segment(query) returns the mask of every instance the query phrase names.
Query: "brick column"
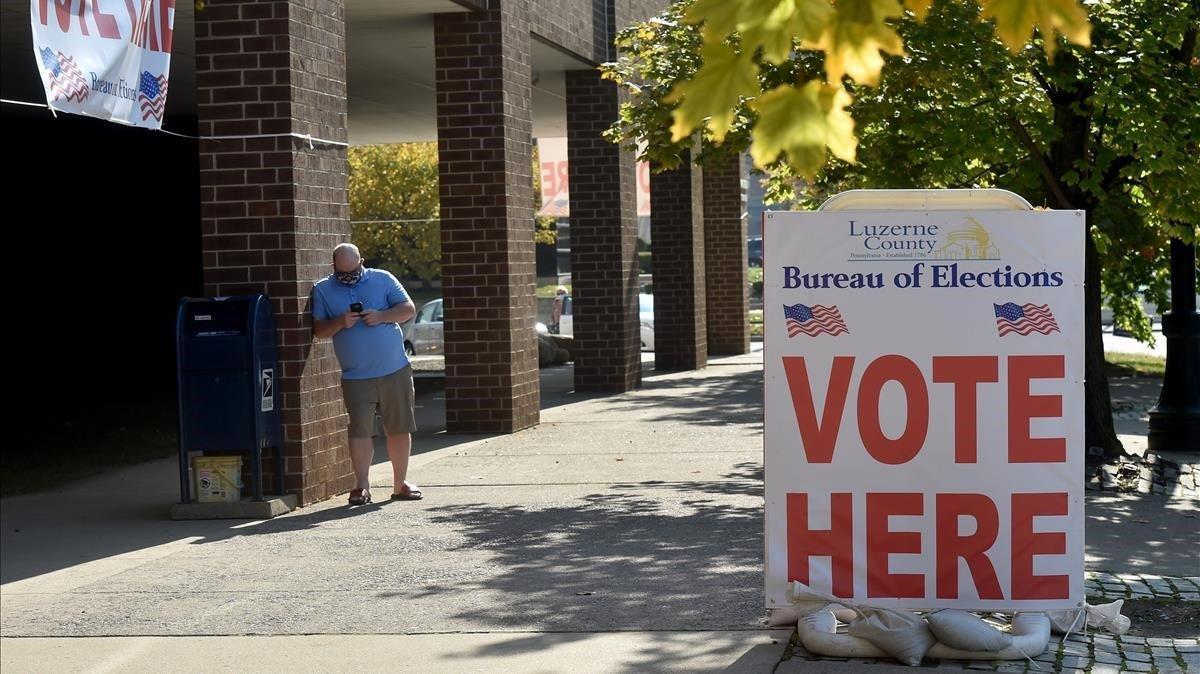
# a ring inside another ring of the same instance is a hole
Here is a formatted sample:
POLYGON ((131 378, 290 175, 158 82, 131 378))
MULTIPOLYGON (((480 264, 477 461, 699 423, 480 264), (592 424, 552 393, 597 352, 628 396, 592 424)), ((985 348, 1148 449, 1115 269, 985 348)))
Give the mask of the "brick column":
POLYGON ((434 15, 443 278, 447 431, 454 433, 513 432, 539 422, 539 384, 537 363, 532 155, 530 40, 527 4, 520 0, 505 0, 497 10, 434 15))
POLYGON ((641 368, 638 310, 638 277, 635 163, 633 154, 602 138, 601 133, 617 119, 620 97, 616 85, 600 78, 596 70, 566 72, 567 123, 569 168, 575 384, 578 391, 624 392, 639 385, 641 368))
POLYGON ((719 163, 706 165, 703 172, 703 201, 708 355, 733 355, 750 353, 750 335, 748 321, 749 292, 747 282, 747 223, 742 216, 745 210, 741 186, 742 172, 741 156, 720 157, 719 163))
MULTIPOLYGON (((276 314, 279 348, 279 380, 287 462, 285 487, 308 504, 349 489, 352 481, 339 383, 340 373, 329 340, 313 344, 308 300, 313 281, 327 274, 331 248, 349 237, 346 148, 319 144, 312 148, 299 139, 285 136, 253 139, 201 140, 199 146, 205 293, 212 296, 264 291, 271 297, 276 314)), ((201 136, 307 133, 317 138, 346 142, 347 135, 344 10, 341 0, 233 1, 210 4, 196 16, 196 57, 199 130, 201 136)), ((274 470, 273 457, 263 467, 274 470)))
POLYGON ((653 282, 655 321, 655 366, 657 370, 672 371, 704 368, 707 364, 704 239, 702 208, 702 170, 685 155, 684 164, 677 169, 651 175, 651 227, 653 282))

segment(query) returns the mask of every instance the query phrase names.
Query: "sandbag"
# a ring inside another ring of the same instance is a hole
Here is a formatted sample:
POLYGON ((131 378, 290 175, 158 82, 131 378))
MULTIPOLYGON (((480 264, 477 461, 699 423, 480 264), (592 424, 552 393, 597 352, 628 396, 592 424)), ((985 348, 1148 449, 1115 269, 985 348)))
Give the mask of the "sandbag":
POLYGON ((928 651, 936 642, 928 623, 918 615, 912 612, 886 609, 867 609, 863 611, 865 617, 851 623, 848 632, 853 635, 867 640, 899 661, 910 666, 917 666, 928 651))
POLYGON ((1052 631, 1060 634, 1078 632, 1082 631, 1085 625, 1091 628, 1103 629, 1113 634, 1121 635, 1126 633, 1131 627, 1131 620, 1120 613, 1123 606, 1123 598, 1107 604, 1097 605, 1087 605, 1083 611, 1075 610, 1054 610, 1044 612, 1050 621, 1052 631))
POLYGON ((801 618, 823 609, 831 610, 837 619, 845 623, 849 623, 858 617, 856 612, 839 604, 832 604, 824 600, 794 600, 791 606, 781 608, 771 609, 768 618, 768 626, 777 627, 795 626, 801 618))
POLYGON ((953 648, 972 651, 999 651, 1011 645, 1013 641, 1011 634, 1003 632, 971 613, 965 611, 952 609, 943 609, 926 614, 930 629, 937 641, 953 648))

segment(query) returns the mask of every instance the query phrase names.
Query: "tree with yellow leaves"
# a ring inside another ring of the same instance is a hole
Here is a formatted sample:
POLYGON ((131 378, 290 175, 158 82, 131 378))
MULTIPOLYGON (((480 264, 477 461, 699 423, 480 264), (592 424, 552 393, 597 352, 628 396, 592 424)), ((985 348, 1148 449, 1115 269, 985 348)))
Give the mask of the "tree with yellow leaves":
MULTIPOLYGON (((659 31, 683 30, 693 33, 700 55, 667 79, 649 83, 670 86, 662 102, 671 107, 671 143, 678 143, 703 126, 714 144, 720 145, 741 116, 752 139, 750 152, 759 168, 768 168, 784 153, 789 166, 803 176, 811 176, 824 165, 827 151, 844 160, 853 162, 857 145, 852 118, 846 110, 853 98, 843 85, 844 76, 861 85, 877 85, 886 55, 903 56, 903 42, 893 23, 907 10, 923 21, 933 0, 728 0, 697 0, 674 4, 663 17, 626 31, 617 40, 629 55, 630 48, 656 38, 659 31), (820 58, 820 68, 796 72, 788 67, 803 53, 820 58), (771 73, 781 68, 796 76, 775 83, 771 73)), ((1035 28, 1052 38, 1042 41, 1048 58, 1054 58, 1058 34, 1079 45, 1089 45, 1090 27, 1086 13, 1076 0, 983 0, 981 19, 994 21, 997 36, 1015 53, 1024 48, 1035 28)), ((605 64, 605 75, 640 92, 653 64, 639 63, 646 55, 636 54, 621 64, 605 64)))
POLYGON ((1102 299, 1114 309, 1117 321, 1148 341, 1151 329, 1138 300, 1143 292, 1164 306, 1168 239, 1195 241, 1200 212, 1200 59, 1196 54, 1200 3, 1163 0, 1090 0, 1087 12, 1073 0, 944 0, 938 3, 891 0, 699 0, 677 2, 658 17, 619 34, 620 60, 603 66, 604 74, 632 93, 609 137, 616 142, 650 141, 645 155, 661 169, 678 165, 697 134, 701 139, 696 162, 718 153, 750 151, 758 166, 774 176, 774 192, 812 206, 831 193, 852 188, 1006 187, 1041 205, 1087 211, 1091 234, 1087 243, 1087 443, 1112 455, 1121 449, 1114 432, 1104 366, 1100 314, 1102 299), (799 194, 786 194, 803 175, 799 194))

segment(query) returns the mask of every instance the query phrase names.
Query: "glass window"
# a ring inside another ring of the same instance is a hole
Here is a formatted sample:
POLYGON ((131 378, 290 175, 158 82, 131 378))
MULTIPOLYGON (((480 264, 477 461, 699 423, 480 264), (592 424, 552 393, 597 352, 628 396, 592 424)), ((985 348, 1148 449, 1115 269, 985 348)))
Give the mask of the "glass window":
POLYGON ((423 306, 417 315, 416 323, 427 323, 432 321, 435 308, 440 308, 440 302, 439 307, 435 307, 433 301, 423 306))

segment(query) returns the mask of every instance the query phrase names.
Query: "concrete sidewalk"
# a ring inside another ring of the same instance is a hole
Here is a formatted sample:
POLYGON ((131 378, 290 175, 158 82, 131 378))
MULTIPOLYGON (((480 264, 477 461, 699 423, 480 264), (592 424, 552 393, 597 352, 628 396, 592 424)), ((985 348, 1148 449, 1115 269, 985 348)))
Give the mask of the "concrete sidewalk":
MULTIPOLYGON (((496 672, 597 674, 617 672, 694 672, 771 673, 779 662, 791 631, 757 631, 689 632, 530 633, 526 632, 395 635, 338 635, 231 637, 149 637, 66 639, 38 638, 4 640, 0 655, 0 668, 7 672, 147 672, 168 669, 174 674, 206 674, 216 671, 263 672, 451 672, 492 674, 496 672)), ((852 671, 835 663, 830 671, 852 671)))
MULTIPOLYGON (((295 670, 584 672, 685 671, 773 671, 784 655, 788 633, 766 630, 762 605, 762 353, 712 361, 707 370, 661 375, 648 370, 642 390, 607 398, 571 394, 569 367, 547 372, 541 426, 509 436, 461 438, 427 429, 417 440, 411 475, 425 490, 426 500, 348 508, 341 497, 271 521, 171 522, 165 515, 176 497, 176 465, 170 460, 128 468, 48 493, 5 499, 0 514, 0 625, 4 671, 295 670)), ((1094 571, 1193 576, 1200 542, 1195 501, 1089 492, 1088 567, 1094 571)), ((376 499, 391 493, 390 467, 380 463, 371 472, 376 499)), ((857 671, 856 663, 805 662, 803 671, 857 671)), ((440 398, 434 393, 420 396, 421 416, 440 415, 440 398)))
MULTIPOLYGON (((267 651, 249 669, 276 669, 281 657, 315 671, 344 670, 346 652, 373 653, 366 668, 397 671, 395 653, 409 653, 412 671, 474 671, 502 666, 518 671, 601 671, 723 671, 747 671, 766 652, 763 671, 770 671, 782 654, 788 633, 767 632, 761 623, 761 354, 715 363, 705 371, 660 376, 648 369, 644 389, 622 396, 589 399, 569 393, 570 368, 551 372, 541 426, 512 436, 463 439, 436 433, 418 439, 411 475, 425 488, 426 501, 348 508, 340 498, 267 522, 172 522, 165 519, 177 482, 170 460, 123 470, 53 492, 4 501, 0 618, 6 671, 76 670, 84 663, 128 672, 180 657, 204 670, 242 662, 238 653, 267 651), (200 635, 298 635, 284 647, 278 637, 205 641, 200 635), (309 654, 328 647, 332 638, 345 647, 326 659, 309 654), (145 639, 151 635, 190 637, 186 639, 145 639), (44 637, 100 637, 51 640, 44 637)), ((372 470, 375 497, 384 499, 391 491, 389 466, 382 464, 372 470)), ((423 414, 440 414, 438 392, 422 396, 423 414)))

